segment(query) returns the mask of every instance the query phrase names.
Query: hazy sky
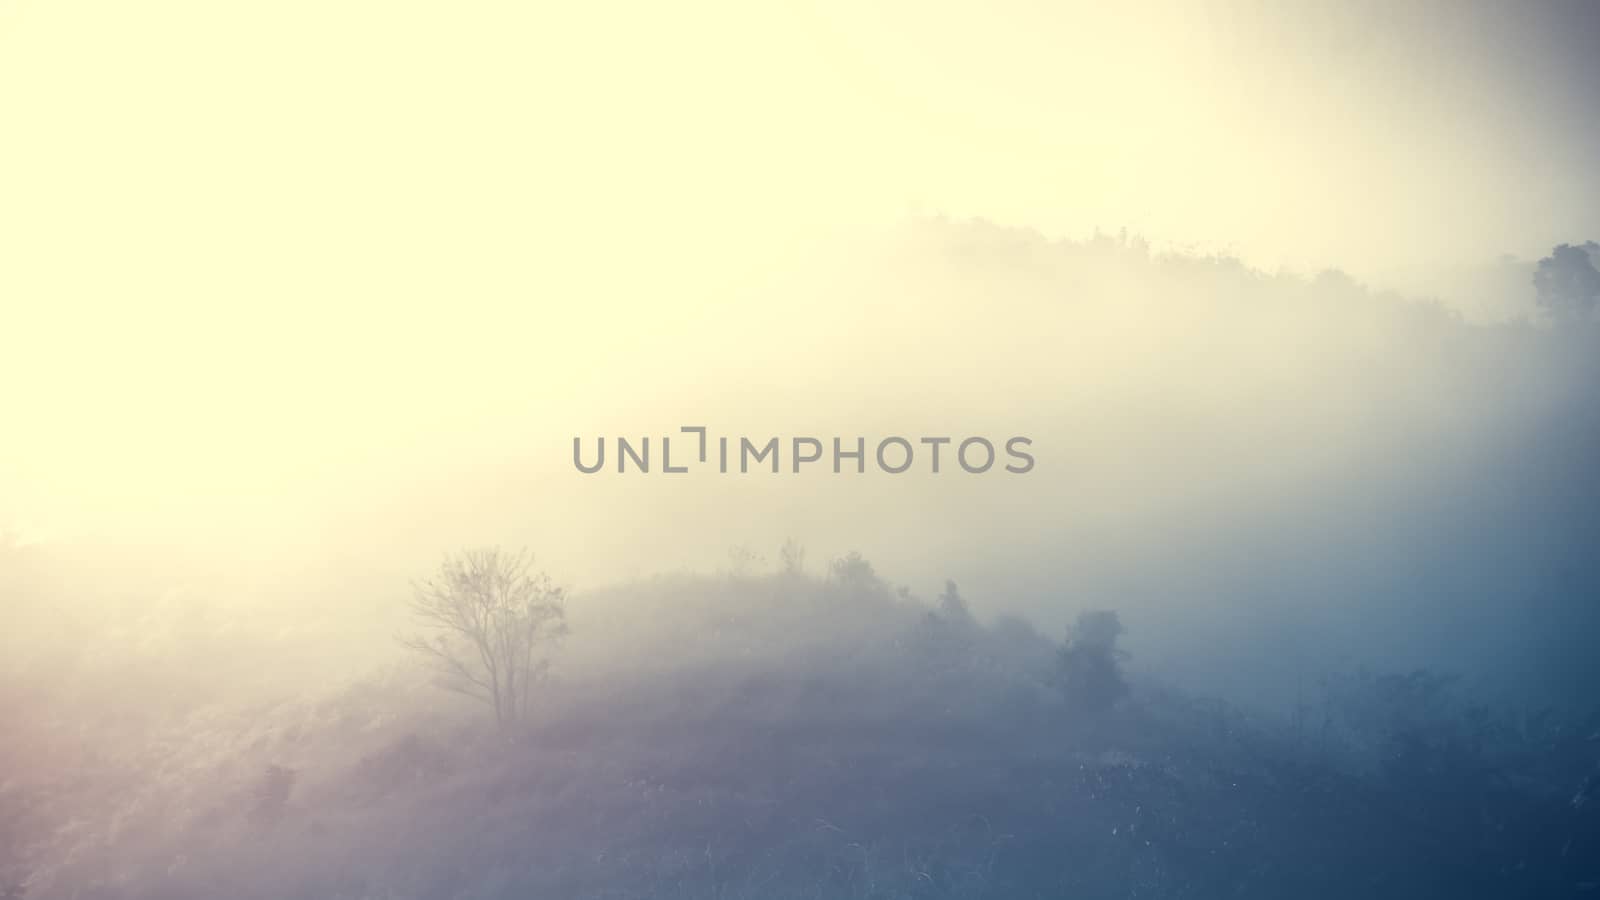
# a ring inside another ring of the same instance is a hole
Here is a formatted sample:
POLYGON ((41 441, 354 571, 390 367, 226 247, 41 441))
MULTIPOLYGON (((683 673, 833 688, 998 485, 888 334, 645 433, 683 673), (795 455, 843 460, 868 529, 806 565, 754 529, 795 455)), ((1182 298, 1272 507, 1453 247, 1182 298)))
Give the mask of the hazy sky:
POLYGON ((882 132, 909 144, 898 186, 932 208, 993 217, 1065 234, 1125 225, 1161 240, 1229 250, 1261 264, 1304 267, 1341 266, 1365 273, 1396 267, 1471 262, 1505 253, 1540 255, 1553 243, 1597 230, 1594 105, 1600 82, 1600 13, 1593 4, 1371 3, 1187 3, 1108 14, 1089 4, 1001 2, 989 4, 840 4, 814 16, 820 44, 832 42, 880 113, 882 132))
POLYGON ((1066 237, 1127 227, 1163 244, 1233 252, 1262 267, 1343 267, 1362 275, 1539 254, 1555 242, 1600 236, 1594 174, 1595 7, 1442 3, 1161 5, 1111 12, 1106 4, 996 2, 579 4, 152 0, 147 3, 11 0, 0 5, 0 384, 4 397, 0 506, 11 521, 152 525, 216 511, 269 528, 308 528, 305 509, 279 502, 364 482, 381 494, 437 459, 505 458, 580 421, 627 421, 629 405, 676 418, 684 399, 663 387, 723 375, 708 359, 762 365, 759 352, 808 312, 772 288, 817 239, 922 213, 985 217, 1066 237))
POLYGON ((953 576, 979 609, 1027 611, 1054 635, 1084 606, 1116 604, 1146 650, 1184 645, 1248 678, 1290 657, 1357 649, 1396 665, 1537 660, 1540 678, 1586 685, 1595 503, 1574 477, 1594 457, 1593 354, 1547 330, 1475 327, 1326 278, 1311 285, 1214 264, 1148 260, 1117 242, 1051 247, 1019 231, 935 225, 917 216, 978 217, 1055 238, 1129 229, 1162 247, 1235 254, 1266 273, 1339 267, 1372 284, 1451 291, 1450 302, 1491 318, 1527 309, 1527 263, 1559 242, 1600 238, 1597 6, 1449 2, 1128 4, 1039 2, 575 3, 282 0, 278 2, 0 0, 0 526, 43 541, 38 610, 68 594, 143 607, 149 597, 307 613, 385 611, 443 551, 482 543, 529 544, 557 577, 583 588, 676 566, 718 567, 736 542, 770 555, 787 534, 808 544, 813 566, 854 548, 928 597, 953 576), (728 435, 1035 435, 1040 471, 1023 479, 589 477, 569 468, 572 436, 660 434, 696 422, 728 435), (1269 661, 1204 648, 1248 644, 1269 661))

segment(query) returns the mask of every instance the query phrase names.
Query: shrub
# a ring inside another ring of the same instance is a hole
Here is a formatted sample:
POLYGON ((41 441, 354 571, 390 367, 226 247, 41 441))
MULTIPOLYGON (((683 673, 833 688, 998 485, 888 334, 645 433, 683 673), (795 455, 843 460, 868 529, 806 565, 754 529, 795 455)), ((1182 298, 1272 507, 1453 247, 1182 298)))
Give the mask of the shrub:
POLYGON ((1067 701, 1075 708, 1091 712, 1107 711, 1128 693, 1128 688, 1121 669, 1121 660, 1127 655, 1114 646, 1124 629, 1116 612, 1103 610, 1081 612, 1059 653, 1059 679, 1067 701))

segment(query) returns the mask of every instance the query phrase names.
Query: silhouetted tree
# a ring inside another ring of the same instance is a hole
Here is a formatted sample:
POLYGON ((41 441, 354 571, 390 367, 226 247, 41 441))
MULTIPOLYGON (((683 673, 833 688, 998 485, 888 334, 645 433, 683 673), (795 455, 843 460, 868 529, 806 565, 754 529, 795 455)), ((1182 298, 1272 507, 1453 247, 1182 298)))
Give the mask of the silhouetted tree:
POLYGON ((939 612, 948 619, 956 621, 970 621, 971 615, 964 599, 960 594, 957 585, 953 580, 947 579, 943 590, 939 596, 939 612))
POLYGON ((842 557, 836 558, 830 563, 830 577, 840 585, 856 590, 863 590, 881 586, 881 583, 871 563, 855 550, 842 557))
POLYGON ((1600 244, 1590 241, 1580 246, 1565 244, 1556 246, 1551 255, 1540 260, 1533 278, 1539 304, 1557 319, 1566 321, 1582 319, 1590 315, 1600 297, 1600 272, 1594 265, 1593 254, 1600 252, 1600 244))
POLYGON ((566 634, 564 593, 545 573, 532 571, 532 557, 525 551, 509 554, 493 548, 465 552, 445 559, 434 578, 413 584, 412 615, 430 633, 404 640, 405 645, 428 659, 442 676, 445 687, 482 700, 493 708, 497 725, 503 730, 522 718, 533 686, 548 671, 548 659, 540 651, 566 634))
POLYGON ((1060 681, 1067 700, 1073 707, 1092 712, 1106 711, 1127 694, 1128 688, 1121 669, 1121 660, 1127 656, 1114 645, 1124 630, 1116 611, 1095 610, 1080 613, 1059 653, 1060 681))
POLYGON ((786 538, 780 550, 780 559, 784 573, 790 575, 800 575, 804 573, 806 552, 803 546, 793 538, 786 538))
POLYGON ((925 613, 918 635, 925 661, 934 661, 942 665, 965 663, 979 636, 980 627, 972 616, 954 581, 948 579, 938 599, 938 606, 925 613))

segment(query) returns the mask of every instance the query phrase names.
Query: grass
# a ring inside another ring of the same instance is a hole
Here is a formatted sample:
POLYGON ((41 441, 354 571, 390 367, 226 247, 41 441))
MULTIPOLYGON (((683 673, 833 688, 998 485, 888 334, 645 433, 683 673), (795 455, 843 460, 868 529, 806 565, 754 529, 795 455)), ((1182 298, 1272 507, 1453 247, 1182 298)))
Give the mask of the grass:
POLYGON ((1582 876, 1555 858, 1561 842, 1593 840, 1593 819, 1564 819, 1558 794, 1583 754, 1560 766, 1549 752, 1519 770, 1524 788, 1497 788, 1501 775, 1466 778, 1442 794, 1392 771, 1362 769, 1220 704, 1135 679, 1132 698, 1104 717, 1072 714, 1052 686, 1055 645, 1014 621, 996 629, 942 616, 870 579, 851 584, 788 576, 725 578, 678 576, 626 585, 595 596, 575 619, 576 636, 522 732, 496 735, 482 712, 434 689, 403 664, 352 685, 254 705, 214 700, 157 721, 119 725, 103 734, 69 709, 24 720, 27 730, 0 799, 13 840, 9 870, 32 898, 395 898, 847 898, 1559 896, 1582 876))

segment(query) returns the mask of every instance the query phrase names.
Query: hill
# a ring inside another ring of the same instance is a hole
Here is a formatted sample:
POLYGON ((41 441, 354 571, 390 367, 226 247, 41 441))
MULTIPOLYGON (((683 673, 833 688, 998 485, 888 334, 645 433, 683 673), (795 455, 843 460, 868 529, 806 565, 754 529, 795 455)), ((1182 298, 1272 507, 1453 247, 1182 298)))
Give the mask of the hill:
POLYGON ((1294 721, 1267 721, 1134 675, 1130 697, 1103 715, 1074 710, 1058 691, 1057 644, 1015 618, 980 625, 958 603, 935 606, 889 586, 862 563, 819 578, 799 574, 663 576, 597 591, 572 603, 574 634, 524 730, 497 736, 480 709, 448 701, 405 662, 351 684, 248 705, 212 700, 131 721, 24 703, 11 690, 0 806, 0 873, 12 878, 11 897, 44 898, 582 898, 1287 897, 1572 896, 1596 879, 1600 831, 1593 808, 1574 801, 1597 756, 1591 733, 1554 716, 1520 717, 1465 707, 1447 680, 1428 674, 1352 678, 1318 687, 1294 721))

